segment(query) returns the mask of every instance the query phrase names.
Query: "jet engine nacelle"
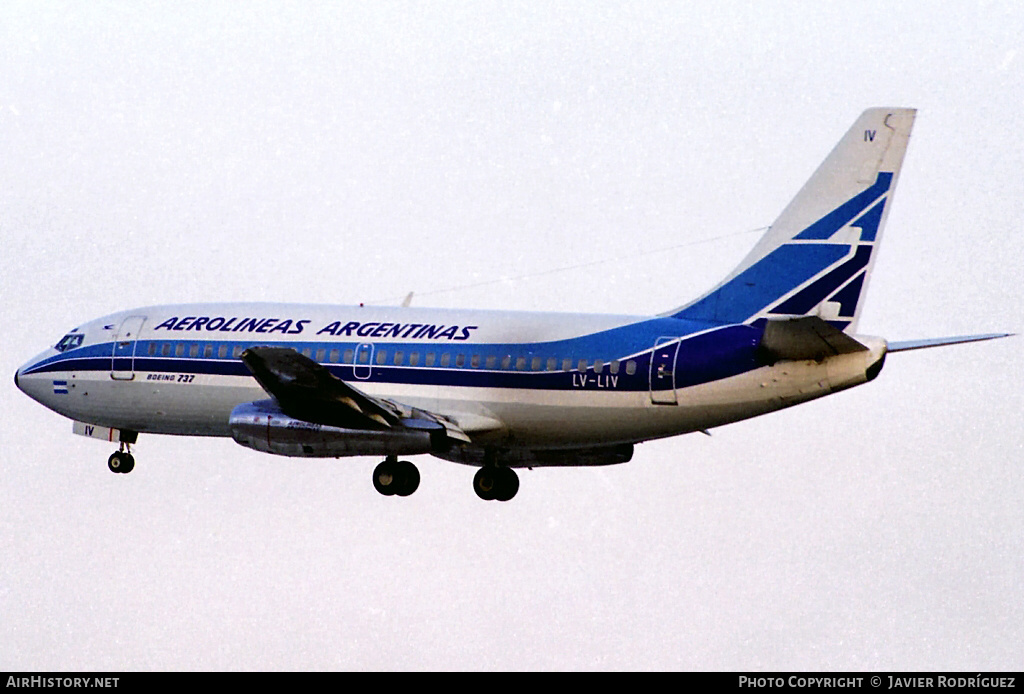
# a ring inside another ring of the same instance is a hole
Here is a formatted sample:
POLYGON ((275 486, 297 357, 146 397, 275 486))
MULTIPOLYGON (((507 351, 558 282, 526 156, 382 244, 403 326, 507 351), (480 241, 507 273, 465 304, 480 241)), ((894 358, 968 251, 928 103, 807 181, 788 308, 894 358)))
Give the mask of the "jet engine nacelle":
POLYGON ((444 428, 434 423, 412 421, 409 427, 380 430, 348 429, 312 423, 291 417, 283 413, 275 401, 270 400, 244 403, 234 408, 228 421, 233 439, 238 443, 261 452, 294 457, 393 456, 422 454, 431 452, 440 438, 444 437, 444 428))

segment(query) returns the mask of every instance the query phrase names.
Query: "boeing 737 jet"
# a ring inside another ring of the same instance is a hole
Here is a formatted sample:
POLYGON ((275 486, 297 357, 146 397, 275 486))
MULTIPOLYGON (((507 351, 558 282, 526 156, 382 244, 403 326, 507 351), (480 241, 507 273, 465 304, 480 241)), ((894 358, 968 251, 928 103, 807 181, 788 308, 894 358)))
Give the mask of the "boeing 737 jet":
POLYGON ((509 500, 520 487, 516 467, 605 465, 630 461, 636 443, 705 430, 786 408, 871 381, 880 373, 887 353, 1004 336, 991 334, 896 343, 855 333, 916 112, 906 108, 873 108, 864 112, 740 265, 715 287, 695 300, 656 316, 445 310, 421 308, 236 303, 167 305, 128 310, 84 323, 16 372, 16 386, 49 409, 74 420, 73 431, 119 444, 107 463, 112 472, 127 473, 135 466, 131 448, 139 434, 230 437, 243 446, 275 455, 306 457, 379 456, 372 483, 381 494, 405 496, 415 492, 421 476, 407 456, 426 454, 477 467, 473 489, 483 499, 509 500))

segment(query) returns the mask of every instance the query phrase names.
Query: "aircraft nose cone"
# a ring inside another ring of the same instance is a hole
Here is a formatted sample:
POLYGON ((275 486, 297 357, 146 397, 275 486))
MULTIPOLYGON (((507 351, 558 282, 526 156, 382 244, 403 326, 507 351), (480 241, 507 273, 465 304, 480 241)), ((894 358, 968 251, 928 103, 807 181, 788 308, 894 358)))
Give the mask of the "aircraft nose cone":
POLYGON ((15 373, 14 377, 14 381, 17 388, 20 390, 19 380, 20 370, 19 368, 15 373))

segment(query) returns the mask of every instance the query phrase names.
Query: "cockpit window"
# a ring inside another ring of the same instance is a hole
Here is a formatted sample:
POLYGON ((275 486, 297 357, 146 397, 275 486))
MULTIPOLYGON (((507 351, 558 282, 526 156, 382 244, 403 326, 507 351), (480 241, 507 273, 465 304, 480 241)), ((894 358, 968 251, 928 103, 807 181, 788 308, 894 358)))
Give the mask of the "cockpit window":
POLYGON ((56 350, 62 352, 79 347, 82 343, 85 335, 72 333, 67 335, 66 335, 59 341, 55 347, 56 350))

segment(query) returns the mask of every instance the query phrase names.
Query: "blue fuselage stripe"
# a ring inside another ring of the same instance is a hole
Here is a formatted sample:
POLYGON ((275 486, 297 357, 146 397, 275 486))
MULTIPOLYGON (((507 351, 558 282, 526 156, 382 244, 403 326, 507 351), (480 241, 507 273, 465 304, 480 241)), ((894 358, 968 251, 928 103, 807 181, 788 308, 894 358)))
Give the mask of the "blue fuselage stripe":
MULTIPOLYGON (((650 387, 651 352, 656 338, 646 335, 643 350, 632 340, 613 351, 606 338, 529 344, 473 344, 375 343, 375 358, 368 364, 322 362, 338 377, 354 384, 370 382, 425 385, 552 390, 571 390, 583 388, 613 388, 618 391, 647 391, 650 387), (487 357, 494 357, 495 365, 510 356, 510 368, 486 368, 487 357), (594 357, 605 357, 601 373, 594 372, 594 357), (407 362, 411 353, 418 353, 420 365, 410 367, 407 362), (386 350, 388 364, 378 364, 375 360, 381 350, 386 350), (397 351, 403 352, 403 366, 390 363, 397 351), (435 366, 423 366, 427 353, 434 353, 435 366), (449 355, 448 366, 437 366, 445 352, 449 355), (619 361, 617 374, 610 373, 610 361, 619 361), (587 359, 587 369, 577 370, 578 359, 587 359), (600 341, 605 349, 595 354, 591 349, 600 341), (555 359, 555 370, 548 370, 549 359, 555 359), (565 359, 570 359, 571 369, 563 369, 565 359), (525 369, 515 368, 519 361, 525 360, 525 369), (461 354, 463 366, 455 366, 461 354), (534 360, 539 359, 539 369, 534 369, 534 360)), ((169 338, 137 340, 135 356, 113 357, 114 343, 89 345, 50 357, 25 370, 25 374, 49 372, 85 372, 108 373, 113 369, 154 374, 180 373, 249 377, 250 373, 234 352, 256 345, 284 346, 316 356, 321 351, 328 357, 333 353, 342 358, 348 349, 358 354, 358 342, 296 342, 184 340, 169 338), (201 357, 207 345, 212 345, 216 355, 224 345, 228 356, 201 357), (200 356, 188 356, 195 345, 200 356), (183 356, 173 354, 180 346, 183 356), (165 348, 172 354, 161 354, 165 348)), ((726 378, 759 366, 755 354, 762 330, 750 326, 736 325, 694 334, 681 340, 675 368, 675 388, 726 378)), ((662 388, 673 387, 670 381, 662 388)))

